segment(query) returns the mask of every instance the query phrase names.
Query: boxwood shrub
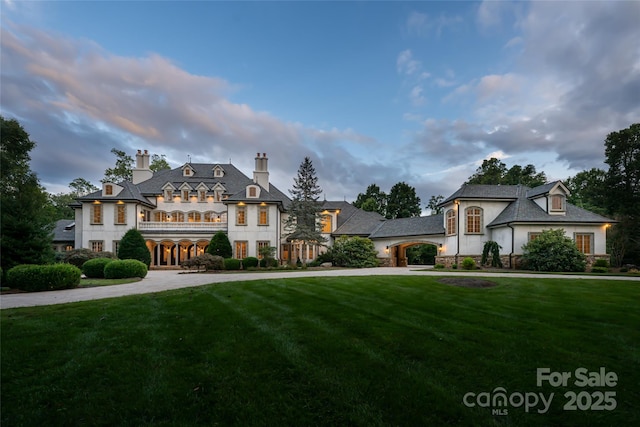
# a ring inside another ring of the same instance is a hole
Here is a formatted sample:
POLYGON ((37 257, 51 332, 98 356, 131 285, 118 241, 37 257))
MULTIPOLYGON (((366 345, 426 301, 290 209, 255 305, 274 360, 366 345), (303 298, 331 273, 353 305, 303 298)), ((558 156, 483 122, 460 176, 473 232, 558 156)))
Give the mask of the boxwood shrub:
POLYGON ((466 270, 471 270, 475 268, 476 266, 475 260, 473 258, 469 257, 465 257, 462 262, 462 268, 466 270))
POLYGON ((87 261, 83 264, 82 269, 83 274, 88 278, 104 278, 104 269, 107 264, 115 260, 112 258, 95 258, 87 261))
POLYGON ((259 262, 258 258, 254 257, 247 257, 242 260, 242 265, 244 269, 253 268, 257 267, 259 262))
POLYGON ((226 258, 224 261, 225 270, 240 270, 240 265, 241 261, 238 259, 230 258, 226 258))
POLYGON ((12 268, 7 272, 7 285, 11 288, 32 292, 75 288, 79 285, 82 273, 80 269, 70 264, 54 264, 50 265, 19 265, 12 268))
POLYGON ((143 279, 147 274, 147 267, 145 263, 134 259, 125 259, 123 260, 116 260, 109 263, 104 267, 104 278, 109 279, 134 278, 138 277, 143 279))

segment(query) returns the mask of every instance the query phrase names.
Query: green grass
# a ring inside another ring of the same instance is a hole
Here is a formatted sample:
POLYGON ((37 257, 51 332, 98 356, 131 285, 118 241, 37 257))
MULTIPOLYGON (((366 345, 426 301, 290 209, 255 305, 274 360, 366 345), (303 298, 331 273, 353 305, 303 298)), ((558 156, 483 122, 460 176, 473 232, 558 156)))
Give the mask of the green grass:
POLYGON ((640 311, 640 284, 597 280, 491 278, 501 286, 487 289, 458 288, 440 284, 435 276, 278 279, 212 285, 148 295, 44 307, 1 310, 1 420, 3 426, 68 425, 147 425, 330 426, 506 425, 582 425, 587 426, 640 425, 640 311), (489 392, 503 386, 507 391, 556 393, 550 411, 544 415, 509 407, 507 416, 492 416, 490 408, 469 408, 461 402, 466 392, 489 392), (618 375, 618 384, 612 388, 581 389, 570 382, 567 387, 536 386, 536 367, 548 367, 555 371, 572 371, 583 366, 594 372, 602 366, 618 375), (617 408, 612 411, 563 411, 566 391, 616 391, 617 408))
POLYGON ((82 278, 79 287, 87 287, 106 286, 123 284, 137 282, 141 280, 140 278, 109 279, 89 278, 82 278))

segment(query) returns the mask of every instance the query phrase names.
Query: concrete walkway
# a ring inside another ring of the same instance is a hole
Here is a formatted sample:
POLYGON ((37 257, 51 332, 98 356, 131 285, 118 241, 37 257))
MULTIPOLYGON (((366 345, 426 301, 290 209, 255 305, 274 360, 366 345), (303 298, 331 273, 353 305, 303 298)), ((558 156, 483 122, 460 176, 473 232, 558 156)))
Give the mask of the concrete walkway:
POLYGON ((311 277, 372 276, 411 275, 440 276, 457 276, 529 278, 562 278, 568 280, 584 280, 601 279, 640 282, 640 277, 613 276, 572 275, 547 274, 543 275, 522 273, 470 272, 459 273, 455 272, 438 272, 420 271, 423 267, 394 268, 388 267, 362 269, 345 269, 282 271, 235 273, 188 274, 175 270, 164 271, 160 270, 151 270, 142 281, 127 284, 31 293, 8 294, 0 296, 0 309, 60 304, 117 297, 131 295, 152 293, 175 289, 199 286, 212 283, 269 279, 311 277))

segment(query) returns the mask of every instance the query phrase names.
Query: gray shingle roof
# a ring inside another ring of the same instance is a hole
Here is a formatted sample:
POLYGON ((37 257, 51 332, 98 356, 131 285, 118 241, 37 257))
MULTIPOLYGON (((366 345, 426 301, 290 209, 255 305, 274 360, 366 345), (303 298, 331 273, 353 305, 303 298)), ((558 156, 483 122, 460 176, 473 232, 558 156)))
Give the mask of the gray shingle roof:
POLYGON ((523 195, 530 188, 520 185, 483 185, 465 184, 442 202, 437 206, 442 206, 456 199, 473 199, 514 200, 523 195))
POLYGON ((144 196, 140 190, 140 188, 129 181, 123 181, 117 184, 123 188, 121 192, 116 196, 102 196, 102 189, 76 199, 79 202, 85 202, 97 200, 104 201, 111 201, 115 202, 120 200, 126 202, 137 202, 153 208, 155 206, 144 196))
POLYGON ((601 224, 615 222, 614 220, 602 216, 570 204, 566 202, 566 211, 565 215, 551 215, 545 212, 541 207, 531 200, 525 197, 521 197, 506 207, 487 227, 493 227, 510 223, 518 222, 523 223, 556 223, 560 224, 565 223, 597 223, 601 224))
MULTIPOLYGON (((340 224, 336 230, 332 233, 334 236, 349 235, 368 236, 378 228, 385 219, 384 217, 376 212, 370 212, 361 210, 354 207, 356 211, 340 224)), ((341 223, 341 217, 343 211, 338 216, 338 222, 341 223)))
POLYGON ((135 201, 151 206, 155 206, 145 197, 163 194, 163 187, 169 182, 177 189, 185 182, 195 191, 200 183, 205 184, 210 192, 213 187, 219 183, 225 188, 225 194, 231 196, 226 200, 234 201, 281 202, 286 209, 291 201, 287 196, 274 186, 269 183, 269 192, 262 191, 259 199, 248 199, 244 196, 247 185, 254 184, 253 179, 248 177, 231 164, 218 164, 190 163, 189 165, 193 171, 192 175, 183 176, 184 165, 174 169, 155 172, 151 178, 136 185, 127 180, 117 184, 125 188, 115 197, 102 197, 102 190, 90 194, 76 199, 80 202, 94 200, 108 201, 112 200, 135 201), (224 170, 224 177, 213 177, 213 168, 218 165, 224 170))
POLYGON ((381 223, 379 227, 368 237, 372 238, 398 237, 407 236, 430 235, 444 235, 445 230, 443 224, 443 214, 436 215, 397 219, 387 220, 381 223))
POLYGON ((75 242, 75 220, 63 220, 65 219, 56 221, 53 231, 53 243, 68 242, 75 242))
POLYGON ((533 198, 540 195, 546 194, 560 181, 555 181, 530 189, 529 188, 526 192, 526 197, 531 198, 533 198))

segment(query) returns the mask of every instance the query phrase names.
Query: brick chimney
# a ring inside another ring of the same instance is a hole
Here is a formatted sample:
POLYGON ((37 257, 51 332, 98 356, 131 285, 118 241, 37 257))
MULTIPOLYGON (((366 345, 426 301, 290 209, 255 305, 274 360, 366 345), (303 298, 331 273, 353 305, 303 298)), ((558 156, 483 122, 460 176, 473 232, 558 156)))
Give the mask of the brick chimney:
POLYGON ((136 158, 136 167, 132 169, 132 180, 133 184, 137 184, 141 182, 145 181, 149 179, 153 176, 153 172, 150 169, 150 156, 147 150, 142 151, 137 149, 136 158))
POLYGON ((265 190, 269 191, 269 180, 268 163, 268 159, 266 153, 262 153, 262 157, 258 151, 255 160, 255 169, 253 173, 253 181, 257 184, 264 188, 265 190))

